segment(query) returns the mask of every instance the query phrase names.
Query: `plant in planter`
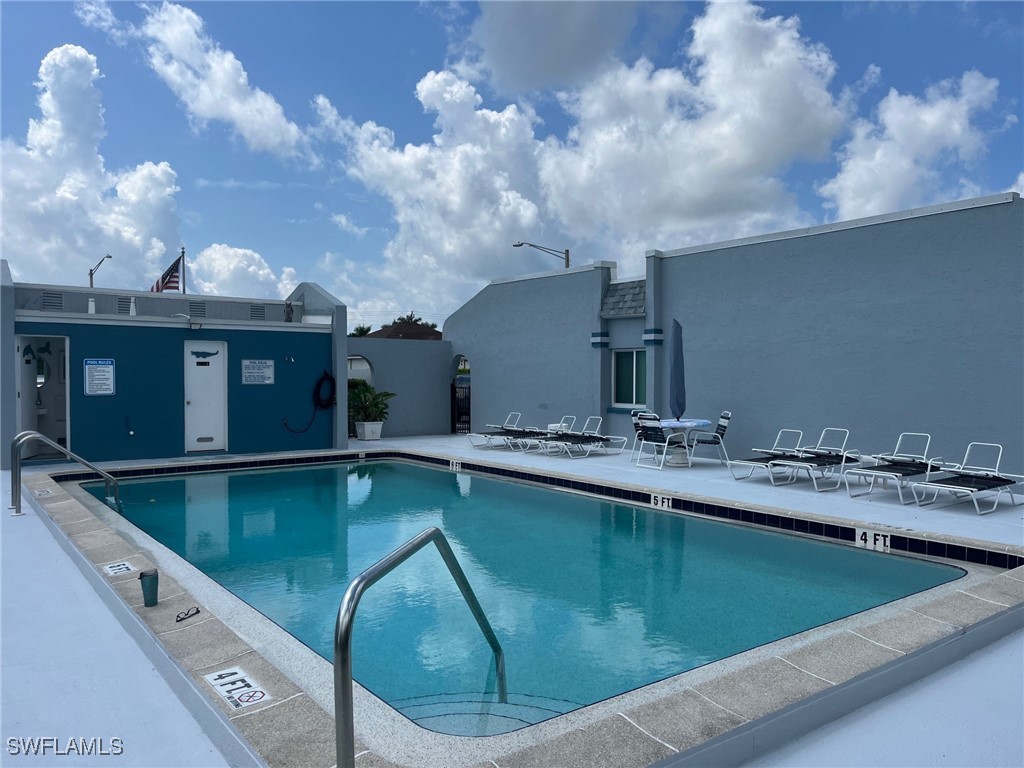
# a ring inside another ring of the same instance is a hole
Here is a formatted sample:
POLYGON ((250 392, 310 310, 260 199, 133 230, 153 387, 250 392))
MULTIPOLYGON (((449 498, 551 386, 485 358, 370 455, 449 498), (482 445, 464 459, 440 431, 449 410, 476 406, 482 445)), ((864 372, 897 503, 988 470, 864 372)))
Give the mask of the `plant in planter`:
POLYGON ((368 385, 350 392, 349 403, 351 416, 355 423, 357 438, 363 440, 380 439, 383 422, 387 420, 389 411, 389 401, 397 394, 392 392, 375 390, 372 386, 368 385))

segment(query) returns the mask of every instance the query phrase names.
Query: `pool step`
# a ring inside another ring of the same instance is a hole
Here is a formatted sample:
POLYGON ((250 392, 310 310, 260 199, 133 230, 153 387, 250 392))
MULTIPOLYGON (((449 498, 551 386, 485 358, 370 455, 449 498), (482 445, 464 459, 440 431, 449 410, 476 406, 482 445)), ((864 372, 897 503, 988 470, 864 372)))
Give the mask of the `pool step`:
POLYGON ((500 703, 496 694, 466 693, 449 693, 409 698, 391 703, 400 712, 424 728, 443 733, 467 736, 485 736, 501 734, 543 721, 578 708, 583 705, 571 701, 524 694, 508 693, 507 703, 500 703))

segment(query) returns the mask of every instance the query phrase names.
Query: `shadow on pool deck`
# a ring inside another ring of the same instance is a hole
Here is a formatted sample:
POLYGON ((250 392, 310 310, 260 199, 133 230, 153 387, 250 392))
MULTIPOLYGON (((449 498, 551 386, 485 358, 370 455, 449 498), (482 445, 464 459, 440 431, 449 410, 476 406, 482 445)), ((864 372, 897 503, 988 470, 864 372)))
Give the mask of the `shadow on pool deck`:
MULTIPOLYGON (((255 760, 230 726, 217 727, 209 705, 183 705, 138 649, 113 614, 91 589, 32 511, 24 518, 3 520, 3 708, 4 764, 42 764, 46 761, 11 755, 7 740, 36 736, 125 738, 125 757, 134 765, 223 765, 255 760), (66 700, 59 709, 52 706, 54 691, 62 691, 66 700), (76 685, 67 685, 71 667, 76 685)), ((959 758, 974 765, 1019 765, 1024 757, 1019 726, 1024 699, 1021 680, 1024 669, 1024 635, 1021 631, 890 697, 877 702, 759 760, 766 764, 955 764, 959 758), (953 713, 956 721, 936 723, 936 718, 953 713), (893 727, 894 707, 899 711, 898 727, 893 727), (958 702, 944 711, 938 702, 958 702), (985 750, 969 746, 983 740, 985 750)), ((388 440, 368 445, 353 441, 351 448, 422 450, 463 459, 475 459, 657 488, 674 493, 695 493, 878 524, 1019 546, 1024 532, 1019 508, 1007 507, 980 519, 965 505, 932 509, 902 508, 884 493, 853 501, 840 494, 817 494, 805 487, 774 488, 766 481, 734 481, 717 462, 709 461, 691 469, 639 470, 629 464, 627 455, 580 460, 472 450, 464 437, 388 440)), ((561 758, 549 753, 546 759, 585 764, 586 749, 574 749, 570 739, 561 758)), ((616 729, 605 726, 601 734, 576 732, 589 742, 620 738, 616 729)), ((552 764, 521 754, 496 765, 552 764)), ((671 755, 669 749, 652 749, 649 762, 671 755)), ((635 728, 624 716, 620 725, 627 733, 635 728)), ((4 472, 5 493, 9 490, 10 474, 4 472)), ((365 756, 357 764, 379 764, 365 756)))

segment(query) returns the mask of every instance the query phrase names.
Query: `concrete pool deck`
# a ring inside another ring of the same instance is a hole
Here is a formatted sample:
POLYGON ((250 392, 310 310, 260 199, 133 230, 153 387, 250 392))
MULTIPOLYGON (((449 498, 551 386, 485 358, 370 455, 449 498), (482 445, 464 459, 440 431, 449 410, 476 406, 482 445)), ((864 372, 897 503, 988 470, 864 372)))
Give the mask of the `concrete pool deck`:
MULTIPOLYGON (((767 480, 733 481, 727 470, 714 461, 702 462, 693 468, 666 468, 663 472, 635 468, 628 461, 628 455, 593 457, 578 462, 559 457, 516 454, 500 451, 473 450, 464 437, 388 439, 376 444, 353 442, 351 449, 421 451, 469 461, 486 461, 511 467, 527 467, 538 470, 658 489, 661 492, 731 500, 739 504, 755 505, 862 522, 864 525, 917 530, 940 536, 995 542, 1011 550, 1019 549, 1024 536, 1024 508, 1001 505, 998 512, 978 518, 969 504, 924 508, 902 508, 894 501, 895 492, 879 492, 863 499, 848 500, 845 493, 815 494, 808 483, 776 489, 767 480)), ((478 764, 484 765, 595 765, 595 755, 607 756, 616 765, 626 764, 612 757, 620 749, 636 740, 636 746, 628 746, 629 764, 640 765, 680 756, 677 751, 688 744, 682 732, 669 735, 671 730, 680 728, 679 718, 663 724, 660 736, 656 731, 659 718, 665 720, 664 712, 650 712, 650 702, 635 699, 626 705, 617 700, 589 708, 576 726, 550 721, 530 729, 542 729, 549 738, 539 739, 537 744, 510 739, 508 747, 518 743, 522 748, 507 750, 500 756, 483 758, 478 764), (549 749, 539 753, 539 741, 548 741, 549 749), (639 718, 649 716, 649 723, 638 725, 639 718)), ((1005 640, 977 652, 961 664, 971 665, 970 677, 979 684, 976 691, 959 689, 954 697, 965 704, 955 728, 942 729, 950 737, 950 743, 963 745, 971 740, 963 737, 963 734, 992 734, 986 742, 994 750, 994 762, 984 763, 974 759, 975 752, 967 752, 971 764, 1019 765, 1024 757, 1019 722, 1024 708, 1020 673, 1022 632, 1019 629, 1005 640), (991 700, 1009 702, 1009 705, 992 712, 991 700), (972 693, 983 699, 971 704, 972 693), (1002 668, 1008 658, 1011 669, 1002 668)), ((10 590, 18 590, 20 598, 37 590, 32 602, 54 606, 53 615, 61 616, 61 601, 69 592, 52 583, 26 577, 15 561, 9 569, 8 547, 42 546, 37 542, 14 539, 24 532, 14 527, 30 521, 27 519, 4 519, 4 630, 5 651, 3 655, 4 705, 3 737, 51 735, 64 738, 75 736, 101 736, 102 733, 73 733, 76 723, 68 722, 64 732, 34 733, 30 731, 46 724, 14 720, 14 729, 7 713, 13 709, 30 712, 32 701, 49 700, 52 688, 38 683, 45 679, 45 673, 36 670, 37 679, 8 663, 9 647, 24 648, 24 635, 33 635, 19 615, 14 620, 7 614, 10 590), (17 630, 7 631, 12 622, 16 622, 17 630)), ((923 600, 913 612, 919 614, 921 625, 935 629, 937 624, 951 627, 946 636, 961 637, 959 628, 968 623, 962 612, 973 613, 972 625, 984 625, 985 617, 1004 613, 1009 604, 1019 604, 1024 595, 1014 597, 1024 587, 1020 577, 982 569, 974 578, 971 589, 965 589, 965 582, 955 582, 951 591, 938 600, 943 605, 929 608, 924 603, 935 602, 933 598, 923 600), (1006 587, 1006 595, 991 592, 993 579, 1006 587), (962 614, 958 620, 948 612, 952 610, 962 614), (950 604, 969 602, 972 606, 969 610, 963 605, 950 604), (978 609, 989 605, 988 612, 978 609)), ((809 643, 794 642, 778 651, 751 660, 762 669, 773 673, 771 679, 778 682, 780 675, 792 677, 789 693, 813 694, 827 683, 839 682, 839 670, 826 671, 815 665, 824 661, 808 650, 809 643)), ((714 701, 719 719, 723 716, 719 710, 728 711, 735 717, 726 717, 723 723, 734 725, 753 720, 760 714, 758 707, 743 711, 743 701, 721 710, 730 695, 727 674, 704 675, 701 680, 677 685, 678 690, 661 691, 667 695, 661 698, 678 698, 703 707, 705 700, 714 701)), ((268 734, 254 725, 258 709, 254 707, 250 714, 224 712, 225 717, 231 716, 234 727, 240 730, 271 764, 333 765, 333 755, 324 754, 322 738, 312 739, 320 744, 313 753, 298 751, 298 744, 284 745, 266 751, 268 734), (302 757, 317 759, 304 761, 302 757)), ((891 647, 883 654, 882 647, 888 644, 868 641, 868 646, 853 639, 859 635, 846 629, 831 632, 817 642, 839 644, 828 653, 834 659, 846 659, 844 675, 864 675, 871 667, 863 667, 870 660, 861 657, 866 648, 868 656, 875 656, 874 667, 882 657, 905 652, 891 647)), ((106 562, 109 555, 111 558, 134 557, 137 549, 126 550, 124 534, 102 532, 88 523, 80 529, 63 530, 78 539, 78 545, 87 551, 92 550, 96 563, 106 562), (92 534, 93 538, 84 546, 82 537, 92 534)), ((313 700, 283 676, 272 683, 281 687, 282 692, 266 709, 291 710, 291 723, 308 722, 317 714, 306 700, 313 700)), ((873 748, 888 738, 895 743, 906 743, 906 728, 902 726, 897 734, 863 734, 864 724, 850 725, 851 733, 841 722, 826 727, 839 729, 830 739, 837 740, 837 748, 844 738, 851 744, 864 743, 867 738, 873 748)), ((175 636, 167 634, 175 630, 161 624, 161 609, 147 609, 151 618, 146 622, 162 640, 161 646, 171 648, 175 636)), ((927 691, 929 677, 917 685, 924 686, 925 692, 913 696, 908 706, 921 708, 920 726, 927 720, 933 727, 926 704, 941 697, 927 691)), ((192 764, 203 765, 225 764, 201 758, 173 764, 160 758, 131 760, 134 765, 192 764)), ((203 683, 196 676, 211 665, 202 666, 208 659, 188 658, 188 650, 184 664, 198 687, 203 683)), ((141 602, 137 581, 125 576, 120 590, 125 598, 141 602)), ((921 764, 943 764, 943 758, 927 759, 928 744, 914 743, 914 752, 921 764)), ((247 667, 247 672, 269 686, 274 667, 247 667)), ((96 609, 88 622, 91 628, 96 623, 117 626, 119 620, 96 609)), ((381 754, 362 754, 356 765, 385 765, 388 764, 381 754)), ((166 615, 171 616, 179 610, 174 592, 165 592, 161 599, 167 602, 166 615)), ((67 641, 89 645, 92 632, 70 632, 67 641)), ((221 743, 231 729, 218 733, 215 742, 229 753, 239 747, 228 738, 226 747, 221 743)), ((224 647, 224 659, 245 658, 243 647, 224 647)), ((95 665, 98 680, 110 678, 111 665, 95 665)), ((175 588, 175 580, 161 567, 161 587, 175 588)), ((866 764, 858 761, 845 746, 842 753, 845 764, 866 764)), ((207 629, 222 631, 220 621, 211 617, 203 621, 207 629)), ((182 598, 186 604, 194 598, 208 607, 207 595, 182 598)), ((899 619, 887 615, 873 622, 875 625, 899 619)), ((443 754, 437 764, 449 764, 447 761, 457 755, 443 754)), ((154 749, 159 748, 165 739, 154 734, 154 749)), ((672 680, 651 687, 672 688, 672 680)), ((955 752, 950 746, 937 746, 944 753, 955 752)), ((423 766, 414 756, 411 763, 408 758, 402 762, 423 766)), ((941 699, 949 699, 951 693, 943 688, 941 699)), ((225 635, 222 639, 225 646, 235 642, 225 635)), ((216 730, 216 726, 203 721, 203 727, 216 730)), ((166 698, 166 692, 156 696, 160 702, 166 698)), ((180 747, 171 747, 176 754, 183 754, 180 747)), ((370 741, 377 741, 379 735, 369 734, 370 741)), ((211 612, 224 619, 219 608, 211 612)), ((898 760, 890 764, 908 764, 907 760, 898 760)), ((735 764, 744 758, 738 756, 730 761, 735 764)), ((903 638, 909 633, 902 629, 898 634, 903 638)), ((182 736, 190 744, 196 743, 188 736, 182 736)), ((868 707, 884 706, 884 700, 868 707)), ((333 730, 328 734, 333 749, 333 730)), ((309 748, 310 737, 301 741, 309 748)), ((902 754, 894 747, 892 755, 902 754)), ((40 625, 39 632, 47 626, 45 622, 40 625)), ((59 684, 61 672, 53 682, 59 684)), ((49 499, 60 504, 64 499, 49 499)), ((118 655, 117 661, 129 664, 118 655)), ((788 748, 802 749, 793 743, 788 748)), ((1020 626, 1019 613, 1014 621, 1020 626)), ((101 653, 91 658, 105 658, 101 653)), ((227 621, 228 626, 235 627, 235 623, 227 621)), ((143 712, 135 711, 141 720, 143 712)), ((234 761, 236 756, 229 756, 228 761, 234 761)), ((5 760, 13 759, 5 752, 5 760)), ((5 483, 9 483, 9 475, 5 476, 5 483)), ((30 517, 34 512, 26 507, 30 517)), ((137 677, 128 673, 129 680, 137 677)))

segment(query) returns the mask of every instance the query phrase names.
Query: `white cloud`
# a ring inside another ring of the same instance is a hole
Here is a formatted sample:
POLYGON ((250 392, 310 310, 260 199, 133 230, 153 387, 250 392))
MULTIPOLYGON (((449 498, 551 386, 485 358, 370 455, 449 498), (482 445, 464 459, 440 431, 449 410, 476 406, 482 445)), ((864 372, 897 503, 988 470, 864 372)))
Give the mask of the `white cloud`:
POLYGON ((114 15, 108 3, 101 0, 83 0, 75 3, 75 14, 84 26, 102 31, 114 42, 119 45, 124 45, 134 32, 130 25, 122 24, 114 15))
POLYGON ((841 164, 837 175, 820 186, 818 191, 835 210, 839 219, 849 219, 899 210, 977 193, 980 189, 971 182, 947 182, 945 172, 948 168, 965 169, 984 152, 986 133, 977 125, 977 118, 992 108, 997 99, 998 81, 971 69, 956 80, 945 80, 927 89, 923 99, 891 89, 878 105, 876 122, 861 118, 854 122, 851 137, 840 152, 841 164))
POLYGON ((540 154, 540 174, 547 207, 574 238, 645 243, 647 247, 671 247, 798 223, 801 216, 781 177, 796 160, 824 158, 844 119, 828 88, 836 68, 826 48, 800 37, 797 19, 765 18, 761 9, 745 3, 714 3, 693 23, 693 38, 687 53, 695 65, 692 78, 679 69, 656 69, 643 58, 632 66, 620 65, 579 89, 562 95, 562 103, 576 121, 566 140, 548 139, 540 154))
POLYGON ((280 299, 286 298, 298 283, 296 272, 292 267, 285 267, 278 276, 262 256, 253 250, 234 247, 223 244, 213 244, 197 254, 194 259, 188 261, 189 277, 202 293, 227 296, 280 299))
POLYGON ((50 51, 40 64, 37 83, 40 117, 29 121, 25 145, 4 138, 2 186, 3 211, 2 248, 16 279, 75 284, 85 281, 88 272, 106 252, 115 255, 95 276, 97 286, 147 287, 166 267, 180 242, 174 196, 177 191, 175 171, 165 162, 146 162, 134 168, 108 172, 98 151, 105 134, 101 97, 95 84, 101 75, 95 57, 79 46, 66 45, 50 51))
POLYGON ((202 19, 191 9, 165 2, 147 10, 147 17, 138 32, 147 41, 150 65, 183 104, 196 125, 202 127, 210 120, 221 121, 229 125, 251 150, 291 157, 303 155, 312 160, 302 130, 285 117, 282 107, 272 96, 250 84, 246 71, 232 52, 222 50, 205 31, 202 19))
POLYGON ((359 237, 363 236, 368 232, 368 228, 357 226, 347 215, 338 213, 331 216, 331 221, 341 230, 359 237))
POLYGON ((358 276, 347 277, 365 289, 355 296, 342 285, 331 288, 353 308, 372 290, 376 302, 386 310, 453 308, 485 280, 511 270, 516 261, 509 245, 538 227, 536 167, 532 117, 513 104, 499 112, 480 108, 481 99, 473 87, 450 72, 429 72, 417 85, 416 95, 426 110, 436 114, 436 133, 431 144, 395 146, 392 132, 371 122, 358 126, 340 117, 324 97, 316 99, 324 130, 347 144, 349 174, 390 201, 398 231, 384 249, 384 263, 358 276))
POLYGON ((489 72, 492 83, 501 89, 516 92, 543 88, 571 86, 592 78, 596 69, 613 64, 613 53, 625 41, 636 22, 636 8, 633 2, 485 2, 480 4, 480 15, 474 24, 471 39, 480 49, 480 64, 489 72))
POLYGON ((1021 171, 1012 185, 1005 191, 1011 191, 1016 192, 1019 194, 1024 195, 1024 171, 1021 171))

